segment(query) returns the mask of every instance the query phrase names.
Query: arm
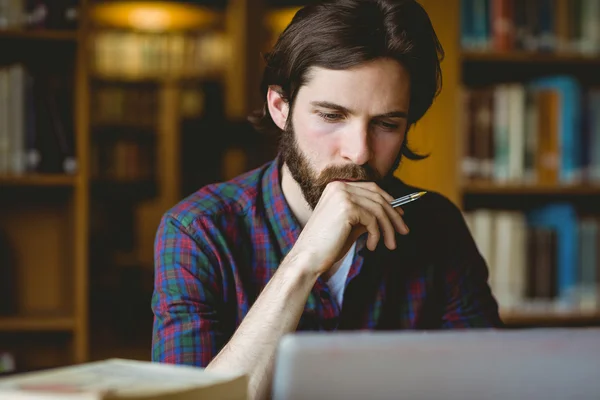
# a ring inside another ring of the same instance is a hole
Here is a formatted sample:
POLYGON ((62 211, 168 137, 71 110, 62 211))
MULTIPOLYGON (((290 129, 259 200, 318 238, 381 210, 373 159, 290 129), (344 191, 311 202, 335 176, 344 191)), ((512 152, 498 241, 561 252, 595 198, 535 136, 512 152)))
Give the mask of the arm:
POLYGON ((193 365, 203 367, 207 365, 224 343, 224 333, 221 328, 217 310, 219 301, 219 279, 215 271, 216 264, 209 251, 203 251, 200 246, 177 220, 167 215, 162 219, 157 232, 155 243, 155 275, 154 292, 152 298, 152 308, 154 315, 152 346, 152 360, 168 363, 193 365))
POLYGON ((234 369, 249 372, 250 380, 249 390, 250 398, 263 398, 268 392, 277 343, 283 335, 296 329, 308 296, 318 277, 309 267, 311 263, 306 257, 288 255, 255 302, 229 342, 225 346, 224 339, 225 333, 220 329, 218 307, 218 278, 215 274, 216 261, 212 259, 210 251, 204 251, 179 222, 169 217, 164 217, 159 227, 155 244, 155 288, 153 296, 152 307, 155 314, 152 351, 152 360, 161 362, 194 365, 211 369, 234 369))
POLYGON ((444 289, 445 301, 442 319, 442 328, 480 328, 501 327, 502 323, 498 313, 498 305, 491 291, 488 281, 488 268, 476 245, 460 211, 448 201, 449 208, 445 210, 447 215, 443 219, 448 221, 444 225, 448 228, 442 240, 447 244, 444 277, 444 289))
POLYGON ((374 250, 383 231, 383 239, 389 248, 395 248, 395 230, 405 235, 408 231, 400 216, 403 212, 400 208, 394 209, 388 204, 393 198, 375 185, 367 183, 346 183, 336 182, 327 187, 308 222, 294 246, 255 302, 229 342, 209 365, 209 369, 223 369, 234 368, 248 371, 250 375, 249 399, 264 398, 269 394, 277 346, 283 335, 296 330, 308 296, 318 277, 327 272, 333 264, 344 256, 357 238, 364 232, 369 232, 368 248, 374 250))
POLYGON ((303 311, 308 296, 318 277, 316 273, 304 272, 309 270, 310 262, 306 259, 291 256, 285 259, 255 302, 231 339, 227 344, 208 366, 207 369, 227 369, 231 367, 250 372, 249 391, 250 399, 267 397, 269 390, 277 345, 282 336, 287 333, 295 331, 303 311))
MULTIPOLYGON (((370 183, 337 183, 327 188, 296 243, 258 297, 228 343, 223 343, 225 333, 220 330, 218 309, 219 295, 218 259, 200 239, 196 241, 177 221, 167 218, 161 222, 156 241, 156 274, 153 307, 155 314, 153 345, 153 359, 158 361, 199 365, 212 369, 245 371, 249 376, 249 399, 262 398, 269 394, 274 358, 279 341, 283 335, 296 329, 308 296, 318 277, 345 255, 358 236, 369 231, 368 249, 374 250, 383 231, 383 239, 389 248, 395 248, 395 230, 404 234, 408 232, 401 217, 402 210, 392 208, 388 202, 393 198, 370 183)), ((218 228, 204 227, 207 240, 218 228)))
POLYGON ((295 330, 297 326, 308 296, 319 275, 310 272, 308 260, 290 254, 282 263, 247 314, 229 343, 224 343, 224 333, 220 327, 218 308, 218 278, 215 274, 216 261, 211 259, 209 251, 204 251, 179 222, 169 217, 164 217, 160 224, 155 245, 155 288, 153 296, 152 307, 155 315, 152 350, 152 360, 160 362, 195 365, 209 369, 233 369, 250 372, 250 398, 263 398, 267 394, 277 343, 284 334, 295 330))

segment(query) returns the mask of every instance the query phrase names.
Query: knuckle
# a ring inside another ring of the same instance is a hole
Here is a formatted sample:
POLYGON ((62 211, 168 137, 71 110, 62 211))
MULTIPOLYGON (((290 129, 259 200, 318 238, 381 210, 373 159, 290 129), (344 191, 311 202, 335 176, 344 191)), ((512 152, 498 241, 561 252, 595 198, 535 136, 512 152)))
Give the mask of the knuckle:
POLYGON ((379 186, 374 182, 368 182, 367 184, 367 188, 370 190, 375 191, 379 191, 379 186))
POLYGON ((342 213, 349 214, 353 214, 354 208, 353 204, 350 201, 346 200, 341 202, 340 201, 339 207, 341 208, 339 208, 342 213))
POLYGON ((350 194, 346 192, 337 192, 335 198, 337 203, 345 210, 353 209, 354 207, 350 194))
POLYGON ((338 181, 333 181, 329 183, 328 183, 326 188, 330 190, 336 191, 340 191, 343 189, 344 185, 342 182, 338 181))

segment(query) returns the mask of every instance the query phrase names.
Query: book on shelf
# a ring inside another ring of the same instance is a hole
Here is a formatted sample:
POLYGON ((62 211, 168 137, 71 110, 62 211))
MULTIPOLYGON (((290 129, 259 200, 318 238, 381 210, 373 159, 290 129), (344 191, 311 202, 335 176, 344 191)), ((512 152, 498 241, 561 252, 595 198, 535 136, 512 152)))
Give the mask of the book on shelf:
POLYGON ((62 75, 41 72, 33 73, 22 64, 14 64, 0 68, 0 174, 9 174, 18 175, 30 172, 74 174, 78 169, 75 155, 75 139, 73 121, 73 89, 68 74, 62 75))
POLYGON ((95 75, 108 78, 139 79, 158 79, 168 77, 214 77, 224 72, 230 55, 230 44, 224 32, 216 30, 207 31, 192 34, 180 33, 173 33, 157 35, 152 33, 126 32, 111 30, 101 30, 96 32, 93 42, 92 55, 92 66, 95 75))
POLYGON ((79 18, 79 0, 0 0, 0 29, 76 29, 79 18))
POLYGON ((484 180, 502 183, 537 183, 550 185, 600 183, 600 87, 582 88, 575 78, 568 76, 550 76, 523 83, 506 83, 482 87, 462 88, 462 134, 464 139, 462 173, 466 180, 484 180))
POLYGON ((600 18, 600 3, 596 0, 461 0, 461 28, 460 37, 462 49, 470 51, 492 51, 496 52, 525 51, 551 53, 566 53, 592 56, 600 54, 600 39, 598 22, 600 18))
POLYGON ((499 303, 501 309, 510 310, 538 309, 560 311, 587 311, 596 312, 600 310, 600 216, 577 214, 571 205, 557 203, 548 205, 526 212, 479 209, 465 213, 465 217, 482 257, 486 260, 489 271, 489 284, 499 303))
POLYGON ((110 359, 101 361, 92 362, 42 371, 23 373, 0 379, 0 399, 54 400, 119 400, 123 399, 182 400, 200 399, 231 400, 242 400, 247 398, 247 376, 241 373, 209 372, 202 368, 187 366, 121 359, 110 359))

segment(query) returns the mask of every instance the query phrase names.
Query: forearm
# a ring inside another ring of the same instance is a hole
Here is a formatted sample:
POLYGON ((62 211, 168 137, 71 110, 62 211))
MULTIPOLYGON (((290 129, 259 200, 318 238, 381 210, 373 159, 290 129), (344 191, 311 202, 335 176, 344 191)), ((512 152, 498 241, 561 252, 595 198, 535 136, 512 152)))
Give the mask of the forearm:
POLYGON ((249 377, 249 399, 262 399, 268 394, 276 349, 280 339, 284 334, 292 332, 296 329, 309 294, 318 276, 312 273, 306 273, 309 269, 304 267, 309 260, 298 257, 290 257, 282 263, 277 271, 261 293, 230 340, 206 368, 209 369, 233 369, 245 371, 249 377))

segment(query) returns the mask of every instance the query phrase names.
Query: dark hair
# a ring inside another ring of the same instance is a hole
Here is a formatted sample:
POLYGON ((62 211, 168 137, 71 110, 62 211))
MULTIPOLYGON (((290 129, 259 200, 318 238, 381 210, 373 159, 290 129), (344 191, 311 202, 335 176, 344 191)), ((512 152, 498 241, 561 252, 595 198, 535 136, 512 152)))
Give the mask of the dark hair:
MULTIPOLYGON (((440 63, 444 56, 444 51, 438 39, 428 15, 421 5, 415 0, 329 0, 306 6, 297 12, 291 22, 281 35, 270 53, 265 55, 266 64, 260 89, 265 99, 270 85, 280 86, 282 95, 292 109, 298 90, 306 83, 308 70, 314 66, 336 70, 346 69, 379 58, 392 58, 406 67, 411 77, 411 92, 409 116, 409 126, 417 122, 425 113, 441 90, 442 82, 440 63)), ((249 120, 257 130, 268 133, 281 132, 271 118, 265 101, 263 108, 252 113, 249 120)), ((410 159, 421 159, 426 157, 415 153, 407 147, 406 138, 400 153, 410 159)))

